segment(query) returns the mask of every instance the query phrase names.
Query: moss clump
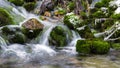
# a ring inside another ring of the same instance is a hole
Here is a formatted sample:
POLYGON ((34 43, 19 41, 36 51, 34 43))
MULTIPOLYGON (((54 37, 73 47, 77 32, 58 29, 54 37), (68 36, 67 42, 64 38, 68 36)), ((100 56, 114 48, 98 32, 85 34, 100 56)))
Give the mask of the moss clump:
POLYGON ((78 40, 76 46, 76 51, 81 54, 81 53, 86 54, 91 54, 89 53, 98 54, 105 54, 109 52, 110 46, 111 45, 107 44, 109 43, 101 40, 78 40))
POLYGON ((75 9, 75 3, 73 2, 69 2, 68 5, 69 10, 71 11, 75 9))
POLYGON ((73 29, 79 26, 80 22, 80 21, 79 17, 72 13, 68 13, 70 14, 66 14, 64 18, 64 24, 68 26, 69 28, 73 29))
POLYGON ((113 43, 112 46, 112 48, 116 50, 120 50, 120 43, 113 43))
POLYGON ((26 3, 22 6, 28 11, 30 11, 34 9, 36 4, 35 2, 29 2, 27 3, 26 3))
POLYGON ((12 43, 17 43, 22 44, 26 42, 26 38, 24 34, 20 33, 15 33, 13 37, 9 38, 9 42, 12 43))
POLYGON ((61 15, 66 14, 66 10, 65 10, 62 8, 57 8, 59 9, 55 11, 54 14, 57 15, 61 15))
POLYGON ((80 36, 83 38, 89 39, 94 38, 94 36, 90 29, 90 27, 86 26, 84 27, 82 28, 84 29, 78 30, 80 29, 76 29, 80 36))
POLYGON ((26 42, 26 38, 24 34, 22 33, 21 28, 17 27, 12 27, 6 26, 1 29, 2 31, 2 35, 5 39, 6 40, 11 43, 18 43, 22 44, 26 42))
POLYGON ((96 40, 92 42, 91 51, 92 53, 99 54, 104 54, 108 53, 108 52, 110 48, 110 44, 109 46, 108 42, 103 41, 99 40, 96 40))
POLYGON ((89 41, 82 40, 78 40, 76 46, 76 51, 81 54, 90 54, 91 53, 90 44, 88 44, 89 41))
POLYGON ((22 6, 24 4, 24 0, 7 0, 10 2, 16 5, 17 6, 22 6))
POLYGON ((50 34, 50 36, 49 41, 51 45, 59 47, 62 47, 66 45, 66 37, 65 30, 60 26, 56 26, 52 31, 50 34))
POLYGON ((13 20, 11 16, 8 11, 2 8, 0 8, 0 26, 8 25, 13 24, 14 24, 13 20))

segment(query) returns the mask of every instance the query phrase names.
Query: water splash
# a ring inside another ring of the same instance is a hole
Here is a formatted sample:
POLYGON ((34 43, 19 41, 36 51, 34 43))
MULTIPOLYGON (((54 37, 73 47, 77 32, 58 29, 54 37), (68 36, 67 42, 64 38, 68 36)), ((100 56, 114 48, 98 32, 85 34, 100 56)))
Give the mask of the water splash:
POLYGON ((0 45, 1 49, 6 50, 8 47, 4 39, 0 36, 0 45))

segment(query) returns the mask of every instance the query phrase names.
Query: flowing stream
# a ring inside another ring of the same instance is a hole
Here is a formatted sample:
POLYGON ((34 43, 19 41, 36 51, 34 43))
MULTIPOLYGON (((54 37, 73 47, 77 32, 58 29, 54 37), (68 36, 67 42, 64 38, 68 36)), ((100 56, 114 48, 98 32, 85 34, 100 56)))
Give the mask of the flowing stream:
MULTIPOLYGON (((39 20, 39 16, 36 15, 28 12, 22 7, 16 7, 15 5, 11 4, 5 0, 0 0, 0 7, 2 7, 6 9, 11 12, 11 15, 15 16, 20 20, 15 19, 14 21, 18 23, 18 25, 14 26, 12 25, 8 27, 21 27, 21 24, 28 20, 28 19, 35 18, 39 21, 45 26, 41 35, 35 40, 31 41, 31 43, 23 44, 24 45, 18 44, 7 44, 6 40, 2 37, 0 35, 0 68, 120 68, 120 53, 113 50, 107 55, 92 55, 88 57, 77 56, 77 51, 76 53, 75 45, 77 41, 77 40, 82 39, 77 32, 73 31, 74 30, 69 30, 66 26, 57 21, 54 21, 57 23, 53 23, 50 21, 45 21, 39 20), (65 30, 69 32, 70 31, 72 32, 72 36, 70 36, 66 31, 67 41, 67 47, 57 48, 61 50, 56 50, 55 48, 50 46, 48 38, 49 38, 50 34, 50 33, 55 26, 62 26, 65 30), (70 41, 69 38, 72 37, 72 38, 70 41), (33 43, 37 41, 39 42, 37 43, 33 43), (18 16, 20 17, 17 17, 18 16)), ((94 0, 93 4, 98 1, 99 0, 94 0)), ((97 20, 95 21, 99 21, 101 20, 97 20)), ((53 21, 55 20, 50 19, 53 21)), ((92 7, 94 6, 92 5, 91 5, 92 7)))

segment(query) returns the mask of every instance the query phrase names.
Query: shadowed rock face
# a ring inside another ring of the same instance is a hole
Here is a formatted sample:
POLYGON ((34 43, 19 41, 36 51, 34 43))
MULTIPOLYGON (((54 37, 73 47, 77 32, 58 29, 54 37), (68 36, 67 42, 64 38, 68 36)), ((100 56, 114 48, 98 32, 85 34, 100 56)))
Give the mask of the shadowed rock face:
POLYGON ((46 11, 53 10, 55 5, 54 2, 55 1, 49 0, 44 0, 40 8, 40 14, 42 14, 46 11))
POLYGON ((40 23, 37 19, 33 18, 29 20, 22 24, 23 29, 23 33, 29 38, 31 39, 37 37, 39 34, 43 29, 44 25, 40 23))

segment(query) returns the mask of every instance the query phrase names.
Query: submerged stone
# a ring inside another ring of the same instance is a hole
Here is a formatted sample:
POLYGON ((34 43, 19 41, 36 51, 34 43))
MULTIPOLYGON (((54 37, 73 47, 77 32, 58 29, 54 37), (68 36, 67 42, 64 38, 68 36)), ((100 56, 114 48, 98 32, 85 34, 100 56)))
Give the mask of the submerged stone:
POLYGON ((22 24, 23 30, 22 30, 25 35, 29 38, 32 39, 38 36, 43 29, 44 25, 40 23, 37 19, 33 18, 31 19, 30 19, 22 24))
POLYGON ((100 40, 78 40, 76 46, 76 51, 81 54, 91 54, 89 53, 98 54, 105 54, 109 52, 110 48, 110 46, 108 42, 100 40))
POLYGON ((65 30, 60 26, 55 26, 57 27, 53 28, 52 33, 51 31, 49 40, 50 44, 57 47, 61 47, 65 46, 67 41, 66 42, 66 37, 65 30))
POLYGON ((13 24, 14 24, 13 20, 11 16, 8 11, 2 8, 0 8, 0 26, 8 25, 13 24))
POLYGON ((20 27, 14 27, 6 26, 1 29, 2 31, 2 35, 5 39, 6 40, 10 43, 18 43, 22 44, 26 42, 26 38, 24 34, 22 32, 20 27))
POLYGON ((16 5, 17 6, 22 6, 24 4, 24 0, 7 0, 10 2, 16 5))

